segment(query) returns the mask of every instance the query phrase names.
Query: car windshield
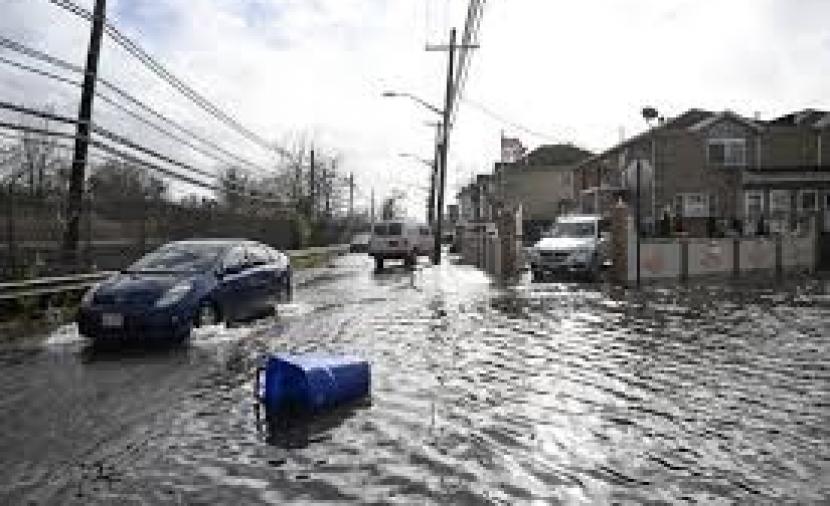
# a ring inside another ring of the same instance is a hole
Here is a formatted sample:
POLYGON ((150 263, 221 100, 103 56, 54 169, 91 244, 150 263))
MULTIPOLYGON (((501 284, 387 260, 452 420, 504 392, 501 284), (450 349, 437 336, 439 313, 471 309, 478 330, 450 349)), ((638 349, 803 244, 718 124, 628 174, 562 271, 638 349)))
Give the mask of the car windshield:
POLYGON ((204 271, 214 266, 218 258, 225 249, 225 245, 213 243, 200 244, 196 243, 175 243, 164 246, 140 259, 127 269, 127 272, 173 272, 204 271))
POLYGON ((559 238, 584 237, 595 237, 595 224, 592 222, 565 222, 563 223, 557 223, 546 235, 546 237, 559 238))
POLYGON ((374 230, 374 235, 382 237, 385 236, 397 236, 401 235, 402 231, 402 223, 389 223, 387 224, 379 224, 375 225, 374 230))

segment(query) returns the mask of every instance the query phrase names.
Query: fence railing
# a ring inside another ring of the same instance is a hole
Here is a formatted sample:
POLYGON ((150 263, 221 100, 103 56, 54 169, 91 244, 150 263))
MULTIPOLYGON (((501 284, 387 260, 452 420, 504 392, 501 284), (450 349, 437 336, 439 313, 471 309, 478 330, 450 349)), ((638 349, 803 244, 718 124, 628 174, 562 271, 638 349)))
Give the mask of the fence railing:
MULTIPOLYGON (((17 282, 0 283, 0 302, 29 297, 40 297, 49 295, 83 291, 113 275, 116 271, 99 271, 97 272, 67 276, 63 276, 36 278, 17 282)), ((306 258, 311 256, 341 254, 348 252, 350 245, 344 244, 322 247, 317 247, 300 250, 291 250, 284 252, 292 259, 306 258)))
POLYGON ((214 204, 196 205, 124 195, 122 199, 87 199, 82 210, 80 233, 77 253, 69 262, 62 249, 63 232, 65 227, 65 209, 60 195, 38 195, 0 190, 0 282, 37 277, 53 277, 119 269, 164 242, 194 238, 218 238, 237 237, 259 241, 282 250, 342 242, 349 227, 348 219, 321 216, 312 222, 300 215, 269 208, 247 208, 231 209, 214 204))

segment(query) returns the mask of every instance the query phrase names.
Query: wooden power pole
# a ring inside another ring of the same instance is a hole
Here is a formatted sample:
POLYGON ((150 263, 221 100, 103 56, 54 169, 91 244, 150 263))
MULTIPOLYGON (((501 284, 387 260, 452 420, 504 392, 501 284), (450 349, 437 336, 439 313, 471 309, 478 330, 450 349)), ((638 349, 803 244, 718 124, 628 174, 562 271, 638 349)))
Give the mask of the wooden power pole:
POLYGON ((80 223, 82 210, 86 168, 88 155, 89 139, 95 89, 106 11, 106 0, 95 0, 91 31, 79 110, 69 188, 67 207, 67 218, 63 248, 66 256, 73 264, 77 262, 78 245, 80 234, 80 223))
POLYGON ((316 207, 315 164, 315 152, 313 147, 310 151, 310 172, 309 176, 310 184, 310 188, 309 217, 313 220, 315 216, 316 212, 316 207))
POLYGON ((441 263, 442 254, 441 247, 442 243, 444 208, 444 200, 448 152, 448 139, 451 126, 450 119, 453 104, 454 92, 453 85, 455 73, 456 29, 452 28, 450 33, 448 67, 447 78, 440 151, 439 178, 437 192, 436 212, 435 216, 436 222, 434 241, 434 257, 433 261, 436 265, 441 263))
POLYGON ((354 188, 355 190, 354 181, 354 176, 352 171, 349 176, 349 218, 352 219, 354 218, 354 188))

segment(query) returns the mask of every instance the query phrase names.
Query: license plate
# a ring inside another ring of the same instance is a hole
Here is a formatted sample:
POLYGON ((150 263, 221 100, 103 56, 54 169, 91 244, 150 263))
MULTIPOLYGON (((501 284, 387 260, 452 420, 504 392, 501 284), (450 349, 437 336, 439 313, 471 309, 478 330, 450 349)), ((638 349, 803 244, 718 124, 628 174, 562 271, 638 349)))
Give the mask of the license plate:
POLYGON ((121 328, 123 325, 123 315, 118 313, 103 313, 102 316, 102 326, 109 328, 121 328))

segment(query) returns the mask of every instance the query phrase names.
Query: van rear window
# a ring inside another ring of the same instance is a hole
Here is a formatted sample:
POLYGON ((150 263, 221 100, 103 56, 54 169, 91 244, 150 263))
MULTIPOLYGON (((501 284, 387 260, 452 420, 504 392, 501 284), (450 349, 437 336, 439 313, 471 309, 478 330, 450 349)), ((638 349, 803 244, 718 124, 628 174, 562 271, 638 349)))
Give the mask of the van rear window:
POLYGON ((398 236, 402 235, 402 223, 390 223, 388 224, 379 224, 375 225, 374 230, 374 235, 382 237, 385 236, 398 236))

